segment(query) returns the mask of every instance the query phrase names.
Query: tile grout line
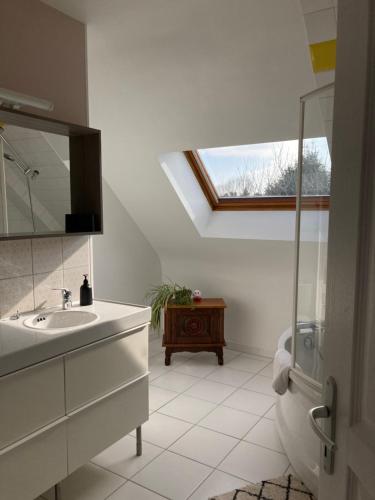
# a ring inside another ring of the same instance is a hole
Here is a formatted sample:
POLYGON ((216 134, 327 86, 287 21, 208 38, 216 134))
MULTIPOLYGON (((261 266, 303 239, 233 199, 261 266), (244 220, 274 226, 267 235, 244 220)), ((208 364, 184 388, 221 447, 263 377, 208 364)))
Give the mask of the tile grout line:
MULTIPOLYGON (((124 481, 119 487, 114 489, 109 495, 104 497, 103 500, 107 500, 108 499, 114 494, 127 483, 127 480, 124 480, 124 481)), ((107 469, 101 468, 107 472, 112 472, 107 470, 105 470, 107 469)), ((122 478, 120 475, 121 479, 123 479, 125 478, 122 478)), ((112 474, 114 474, 113 471, 112 474)), ((64 500, 63 498, 62 500, 64 500)), ((68 498, 67 500, 69 500, 68 498)))
MULTIPOLYGON (((167 449, 145 440, 143 441, 153 446, 161 449, 161 452, 159 453, 148 462, 142 467, 132 475, 128 478, 126 478, 120 474, 114 472, 107 468, 90 461, 90 463, 92 463, 98 467, 100 467, 105 470, 114 474, 115 474, 124 479, 126 479, 126 481, 131 481, 133 477, 143 470, 146 467, 150 464, 164 452, 168 450, 167 449)), ((125 435, 128 436, 135 440, 137 438, 135 438, 129 434, 125 435)))
MULTIPOLYGON (((159 454, 154 457, 142 467, 129 478, 125 478, 125 477, 107 468, 96 464, 90 461, 95 466, 100 468, 121 478, 125 480, 123 484, 121 485, 108 496, 103 500, 106 500, 128 482, 131 482, 156 494, 157 494, 163 498, 167 498, 167 500, 171 500, 156 491, 149 488, 132 480, 139 473, 146 467, 163 454, 167 449, 161 447, 147 441, 144 442, 158 447, 162 450, 159 454)), ((129 436, 132 437, 134 436, 129 436)))
MULTIPOLYGON (((228 474, 228 473, 218 468, 221 467, 220 466, 228 456, 231 453, 243 442, 246 444, 250 444, 259 448, 274 452, 280 455, 288 458, 286 454, 266 447, 258 444, 246 441, 244 439, 232 438, 237 440, 238 442, 230 449, 219 463, 215 466, 202 462, 194 458, 189 457, 178 452, 170 449, 170 448, 174 444, 186 434, 183 435, 173 443, 168 448, 164 450, 179 456, 188 460, 190 460, 202 465, 228 474)), ((236 475, 231 473, 228 475, 232 475, 241 479, 248 480, 236 475)))
MULTIPOLYGON (((212 429, 199 424, 199 423, 195 425, 203 429, 209 430, 213 432, 216 432, 225 436, 230 437, 236 439, 240 441, 244 440, 244 436, 246 436, 259 422, 264 417, 260 417, 257 415, 247 413, 248 415, 252 415, 258 418, 257 422, 251 425, 249 429, 244 433, 242 437, 237 437, 220 431, 214 430, 212 429)), ((224 408, 228 408, 230 407, 226 407, 224 408)))
MULTIPOLYGON (((248 481, 247 479, 236 476, 233 474, 229 474, 219 468, 220 466, 230 453, 242 442, 256 446, 260 448, 265 449, 278 454, 286 456, 285 454, 264 446, 254 443, 246 441, 243 439, 248 433, 252 429, 264 418, 267 418, 263 416, 274 406, 273 404, 263 415, 259 416, 243 410, 236 410, 243 412, 241 413, 250 414, 259 417, 258 421, 251 426, 248 431, 244 434, 242 438, 237 438, 233 436, 227 435, 224 433, 212 430, 207 428, 207 430, 230 437, 238 441, 228 452, 223 458, 217 465, 216 467, 209 465, 187 456, 177 452, 170 449, 177 441, 181 439, 189 432, 195 427, 206 429, 205 427, 199 425, 200 422, 216 409, 221 406, 227 398, 226 398, 220 403, 216 403, 216 406, 208 413, 194 424, 185 421, 177 417, 171 417, 170 415, 166 415, 171 418, 175 418, 186 423, 191 424, 191 427, 165 449, 163 450, 177 455, 188 460, 190 460, 202 465, 213 469, 211 473, 203 480, 199 484, 192 492, 187 498, 190 498, 194 493, 216 470, 232 476, 237 478, 241 480, 248 481)), ((155 413, 159 413, 159 409, 166 405, 172 401, 177 398, 174 398, 158 409, 155 413)), ((191 388, 189 388, 184 391, 178 394, 180 395, 183 394, 191 388)), ((244 382, 245 385, 252 377, 244 382)), ((199 380, 205 380, 204 377, 199 380)), ((194 396, 189 396, 192 397, 194 400, 194 396)), ((161 411, 160 414, 164 415, 161 411)), ((284 472, 288 469, 289 465, 284 472)), ((264 369, 264 366, 260 371, 264 369)), ((255 377, 258 374, 254 374, 255 377)), ((221 385, 227 385, 226 383, 221 385)), ((200 398, 195 398, 201 400, 200 398)), ((209 401, 203 400, 204 401, 208 402, 209 401)), ((156 444, 148 442, 151 444, 156 444)), ((193 384, 191 387, 196 384, 193 384)))
MULTIPOLYGON (((200 422, 204 419, 214 411, 220 406, 220 403, 214 403, 200 399, 192 397, 193 396, 186 396, 184 397, 188 397, 192 399, 196 399, 199 401, 201 401, 213 404, 215 407, 210 410, 209 411, 209 412, 202 417, 198 419, 198 421, 193 423, 183 419, 180 417, 178 417, 170 415, 160 412, 163 415, 167 416, 171 418, 174 418, 183 422, 191 424, 195 426, 198 426, 200 422)), ((156 413, 159 413, 159 411, 162 407, 160 409, 156 410, 156 413)), ((177 398, 174 398, 174 399, 169 402, 171 402, 177 398)), ((184 394, 180 394, 179 396, 183 395, 184 394)))
MULTIPOLYGON (((119 486, 119 487, 112 491, 109 495, 104 497, 103 500, 108 500, 113 495, 128 482, 126 480, 124 483, 119 486)), ((103 468, 106 472, 108 472, 107 470, 103 468)), ((63 498, 62 500, 64 500, 63 498)))
MULTIPOLYGON (((236 410, 236 408, 233 408, 225 405, 224 402, 233 394, 238 390, 243 387, 244 383, 245 384, 253 378, 261 371, 267 367, 263 367, 260 371, 256 373, 239 387, 235 387, 219 382, 215 382, 215 383, 223 385, 234 388, 233 392, 226 397, 220 402, 215 402, 209 401, 206 399, 201 398, 194 396, 187 395, 188 397, 192 397, 201 401, 209 402, 218 405, 210 411, 206 416, 207 416, 215 410, 218 406, 222 405, 227 408, 230 408, 236 410)), ((153 411, 157 412, 165 406, 176 399, 178 397, 185 394, 186 396, 186 392, 192 387, 200 381, 205 380, 207 378, 203 377, 198 379, 200 380, 196 382, 195 382, 189 387, 183 391, 175 394, 178 394, 173 398, 158 408, 153 411)), ((160 389, 169 390, 171 389, 166 389, 153 384, 154 380, 157 380, 158 376, 149 384, 155 387, 157 387, 160 389)), ((273 407, 275 403, 265 412, 262 415, 255 415, 261 417, 259 418, 268 418, 263 416, 273 407)), ((245 410, 237 410, 239 411, 243 411, 252 415, 256 414, 254 414, 245 410)), ((259 394, 265 395, 269 397, 273 397, 260 392, 259 394)), ((179 419, 180 420, 191 424, 191 423, 191 422, 184 421, 183 419, 179 419)), ((198 423, 206 417, 204 417, 197 422, 198 423)), ((176 418, 178 419, 178 417, 173 417, 171 418, 176 418)), ((166 415, 161 412, 160 413, 164 415, 166 415)), ((196 424, 192 424, 193 425, 198 425, 196 424)), ((176 391, 172 391, 170 392, 174 392, 176 391)), ((258 391, 254 391, 252 392, 256 392, 258 391)), ((171 415, 167 415, 165 416, 169 416, 171 415)), ((248 391, 251 392, 251 390, 248 391)))
MULTIPOLYGON (((197 487, 197 488, 205 481, 206 481, 209 476, 214 472, 215 468, 191 458, 185 456, 172 451, 170 448, 172 446, 180 439, 182 438, 196 426, 198 425, 189 423, 190 427, 167 447, 168 448, 163 448, 163 450, 158 456, 153 459, 140 470, 142 470, 147 466, 152 463, 155 459, 159 457, 165 452, 174 453, 174 454, 186 459, 197 463, 206 467, 209 467, 214 470, 205 478, 202 481, 197 487)), ((153 446, 159 446, 152 442, 145 440, 147 443, 155 445, 153 446)), ((230 452, 238 445, 240 441, 238 440, 239 442, 234 445, 230 452)), ((185 393, 183 392, 175 396, 177 397, 185 393)), ((139 483, 136 483, 136 481, 133 481, 134 483, 140 485, 138 486, 143 486, 139 483)), ((186 500, 192 495, 195 490, 189 495, 186 500)), ((219 403, 212 411, 221 404, 219 403)), ((137 472, 132 478, 136 476, 139 473, 137 472)), ((173 398, 170 402, 174 400, 177 398, 173 398)), ((183 423, 188 423, 180 419, 179 420, 185 422, 183 423)), ((156 413, 158 413, 158 410, 156 410, 156 413)), ((169 418, 173 418, 175 417, 171 417, 169 418)), ((160 413, 163 415, 165 414, 160 413)))
POLYGON ((164 495, 156 491, 151 489, 151 488, 141 485, 131 480, 128 481, 131 482, 131 483, 141 487, 151 492, 156 494, 162 498, 168 500, 174 500, 164 495))
POLYGON ((206 481, 213 475, 216 469, 213 469, 209 475, 202 481, 199 484, 192 492, 187 498, 186 500, 189 500, 197 491, 203 484, 206 481))
MULTIPOLYGON (((239 410, 232 408, 236 411, 240 411, 241 413, 253 415, 259 418, 257 422, 252 425, 244 435, 240 438, 228 435, 222 432, 206 428, 200 425, 201 421, 221 406, 229 408, 223 404, 233 393, 240 389, 266 367, 265 367, 255 373, 241 385, 236 387, 231 386, 218 382, 221 385, 232 387, 234 391, 220 402, 216 403, 192 396, 188 395, 186 396, 203 401, 209 402, 215 405, 208 413, 199 419, 196 423, 188 422, 180 418, 164 414, 160 410, 165 406, 180 396, 185 394, 188 390, 200 381, 205 380, 212 372, 203 377, 196 377, 200 379, 182 392, 176 392, 176 396, 156 409, 155 412, 170 418, 174 418, 187 424, 189 424, 189 428, 166 448, 146 440, 144 441, 161 449, 161 452, 146 464, 138 471, 129 478, 126 478, 103 467, 97 466, 120 477, 126 481, 118 488, 111 493, 108 498, 121 488, 128 481, 139 486, 164 498, 168 499, 168 498, 153 490, 133 480, 134 477, 155 460, 167 451, 174 454, 212 469, 210 473, 196 486, 186 499, 190 498, 209 477, 216 471, 224 473, 243 481, 248 481, 248 480, 231 473, 229 474, 219 469, 220 466, 230 453, 242 442, 248 443, 280 454, 283 455, 283 454, 272 449, 250 442, 243 440, 247 433, 264 418, 267 420, 272 421, 264 416, 274 405, 261 416, 253 414, 244 410, 239 410), (185 456, 170 449, 178 440, 182 438, 195 427, 210 430, 237 440, 237 442, 228 452, 219 463, 214 467, 185 456)), ((290 466, 290 463, 284 471, 284 475, 290 466)), ((155 353, 151 358, 160 354, 161 353, 155 353)), ((165 389, 155 385, 154 387, 161 389, 165 389)), ((153 385, 152 380, 150 385, 153 385)), ((265 395, 267 394, 261 393, 259 393, 265 395)))
MULTIPOLYGON (((262 415, 258 415, 247 411, 223 405, 222 403, 213 403, 209 401, 193 397, 194 396, 185 396, 200 401, 214 404, 216 406, 210 410, 207 414, 202 417, 196 422, 191 422, 180 417, 175 416, 164 413, 160 410, 165 406, 177 398, 174 398, 162 406, 158 409, 153 412, 158 413, 171 418, 174 418, 178 420, 198 427, 216 432, 223 435, 237 439, 243 439, 232 435, 206 427, 203 425, 201 425, 202 419, 203 420, 216 410, 221 407, 228 408, 228 409, 242 413, 245 415, 250 415, 258 418, 258 422, 254 424, 246 431, 244 435, 245 435, 263 418, 267 418, 262 415)), ((178 395, 180 396, 184 394, 183 393, 178 395)), ((266 413, 269 411, 268 409, 266 413)))
MULTIPOLYGON (((195 423, 190 422, 179 417, 174 416, 160 412, 159 410, 155 410, 154 413, 159 413, 160 415, 168 417, 193 426, 176 440, 177 441, 184 436, 184 435, 195 427, 196 427, 229 437, 235 439, 249 443, 278 453, 285 454, 285 453, 279 451, 269 447, 261 445, 251 441, 246 441, 244 438, 250 431, 264 419, 271 423, 275 421, 264 416, 266 414, 259 415, 227 406, 224 406, 224 408, 240 412, 246 415, 250 415, 256 417, 258 420, 247 429, 241 438, 230 434, 207 427, 201 424, 201 421, 207 417, 214 411, 223 406, 220 404, 218 404, 204 416, 199 420, 195 423)), ((162 448, 161 446, 150 441, 144 440, 149 444, 162 448)), ((169 445, 172 446, 176 441, 169 445)), ((169 447, 164 449, 169 450, 169 447)), ((269 411, 268 409, 266 413, 269 411)))
MULTIPOLYGON (((112 496, 124 486, 129 482, 159 496, 163 499, 168 500, 174 500, 162 495, 156 491, 149 488, 143 485, 141 485, 135 482, 130 479, 126 479, 119 487, 114 490, 107 496, 102 500, 110 500, 111 495, 112 496)), ((113 472, 108 470, 108 469, 101 467, 101 468, 107 472, 113 472)), ((123 479, 124 479, 123 476, 119 476, 123 479)))

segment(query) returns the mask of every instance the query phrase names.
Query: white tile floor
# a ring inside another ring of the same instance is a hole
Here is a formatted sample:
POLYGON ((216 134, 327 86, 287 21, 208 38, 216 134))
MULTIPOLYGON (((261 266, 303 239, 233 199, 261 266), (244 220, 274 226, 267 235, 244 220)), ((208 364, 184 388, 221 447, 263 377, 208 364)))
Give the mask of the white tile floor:
POLYGON ((207 500, 210 496, 230 490, 248 483, 280 475, 290 471, 290 466, 277 435, 273 422, 275 398, 271 386, 272 367, 270 359, 225 350, 223 367, 218 367, 215 355, 210 353, 184 353, 172 356, 171 366, 166 368, 159 339, 150 342, 150 419, 143 427, 143 457, 136 457, 134 433, 125 437, 93 459, 92 463, 80 469, 63 482, 63 500, 207 500))

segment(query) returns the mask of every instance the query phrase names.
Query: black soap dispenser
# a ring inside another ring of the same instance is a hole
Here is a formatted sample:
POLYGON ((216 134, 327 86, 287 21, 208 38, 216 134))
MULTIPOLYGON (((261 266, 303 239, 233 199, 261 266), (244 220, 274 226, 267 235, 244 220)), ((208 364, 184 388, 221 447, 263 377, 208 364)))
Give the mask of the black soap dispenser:
POLYGON ((88 282, 88 278, 87 280, 88 275, 84 273, 84 280, 82 285, 80 288, 80 306, 87 306, 92 304, 93 302, 92 293, 92 289, 88 282))

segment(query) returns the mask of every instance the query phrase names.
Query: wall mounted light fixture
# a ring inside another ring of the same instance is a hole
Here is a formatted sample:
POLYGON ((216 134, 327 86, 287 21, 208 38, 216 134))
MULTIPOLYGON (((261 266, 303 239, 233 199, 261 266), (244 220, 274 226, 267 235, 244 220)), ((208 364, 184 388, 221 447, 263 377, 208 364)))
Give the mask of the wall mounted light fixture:
POLYGON ((45 111, 53 111, 55 105, 50 101, 27 95, 10 90, 2 88, 0 88, 0 105, 14 109, 18 109, 24 106, 28 106, 36 108, 45 111))

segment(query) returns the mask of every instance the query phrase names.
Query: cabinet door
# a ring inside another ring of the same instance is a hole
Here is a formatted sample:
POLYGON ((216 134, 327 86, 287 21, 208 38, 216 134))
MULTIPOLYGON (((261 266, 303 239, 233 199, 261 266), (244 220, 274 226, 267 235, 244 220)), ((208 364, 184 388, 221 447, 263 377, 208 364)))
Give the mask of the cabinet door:
POLYGON ((37 365, 4 377, 0 378, 0 400, 1 404, 0 419, 0 449, 1 449, 43 427, 65 415, 64 388, 64 374, 63 359, 58 359, 37 365))
POLYGON ((3 454, 0 454, 0 496, 1 500, 33 500, 39 495, 67 476, 66 424, 63 422, 33 437, 32 436, 9 451, 5 449, 3 454))
POLYGON ((69 354, 65 358, 66 402, 68 413, 112 391, 118 387, 147 373, 148 369, 148 328, 147 326, 125 337, 117 336, 113 339, 107 340, 69 354))
POLYGON ((182 308, 180 309, 169 309, 167 314, 169 315, 168 321, 170 322, 169 328, 170 342, 174 344, 208 344, 220 342, 221 322, 221 317, 222 311, 215 309, 182 308))
POLYGON ((69 417, 68 422, 68 470, 69 474, 88 461, 100 452, 118 440, 143 423, 148 419, 148 376, 145 377, 89 406, 79 410, 69 417))

